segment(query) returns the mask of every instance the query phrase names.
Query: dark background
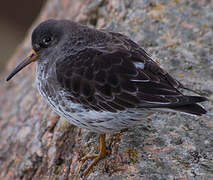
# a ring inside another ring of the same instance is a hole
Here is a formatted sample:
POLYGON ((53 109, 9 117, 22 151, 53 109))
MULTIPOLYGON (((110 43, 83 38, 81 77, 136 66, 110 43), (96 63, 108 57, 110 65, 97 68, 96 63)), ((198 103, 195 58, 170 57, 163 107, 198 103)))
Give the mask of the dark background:
POLYGON ((23 38, 29 27, 33 22, 39 13, 43 4, 45 3, 45 0, 22 0, 20 1, 2 1, 0 7, 0 71, 2 71, 5 65, 11 56, 12 56, 13 52, 17 46, 19 44, 22 42, 23 38))

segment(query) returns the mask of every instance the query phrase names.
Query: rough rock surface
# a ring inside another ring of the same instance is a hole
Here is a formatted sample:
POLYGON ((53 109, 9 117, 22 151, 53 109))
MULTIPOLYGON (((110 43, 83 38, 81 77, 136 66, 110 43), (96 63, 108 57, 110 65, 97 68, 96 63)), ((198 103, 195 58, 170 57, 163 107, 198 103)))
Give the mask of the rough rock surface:
MULTIPOLYGON (((155 180, 168 179, 213 179, 213 68, 213 1, 209 0, 192 1, 188 0, 91 0, 49 0, 44 7, 39 17, 32 27, 44 20, 50 18, 67 18, 99 28, 105 28, 128 35, 151 53, 153 58, 175 77, 188 87, 200 92, 210 98, 210 101, 203 104, 209 113, 201 117, 196 117, 178 113, 157 113, 147 119, 147 123, 125 131, 108 135, 107 144, 112 154, 97 165, 87 178, 92 180, 147 179, 155 180)), ((97 151, 98 135, 76 127, 68 123, 50 110, 38 94, 34 82, 35 66, 30 66, 17 75, 9 84, 4 81, 5 77, 26 54, 30 49, 30 36, 32 28, 24 41, 17 49, 6 70, 0 77, 1 84, 0 91, 0 179, 81 179, 80 175, 88 162, 80 169, 80 158, 90 151, 97 151)))

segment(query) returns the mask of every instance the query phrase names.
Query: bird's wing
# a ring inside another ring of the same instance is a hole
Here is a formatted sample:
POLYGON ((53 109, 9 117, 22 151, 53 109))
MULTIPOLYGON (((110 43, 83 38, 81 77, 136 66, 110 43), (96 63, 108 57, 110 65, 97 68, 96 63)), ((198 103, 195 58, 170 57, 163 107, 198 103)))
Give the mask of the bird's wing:
POLYGON ((162 107, 171 108, 199 102, 199 97, 187 96, 182 95, 176 88, 179 85, 177 81, 171 77, 168 73, 163 70, 153 61, 144 54, 131 52, 124 49, 115 49, 110 52, 103 51, 92 48, 87 48, 81 52, 65 59, 56 65, 56 69, 57 77, 63 88, 71 94, 70 100, 74 102, 83 104, 87 107, 99 111, 101 110, 106 111, 115 112, 123 110, 127 108, 158 108, 162 107))

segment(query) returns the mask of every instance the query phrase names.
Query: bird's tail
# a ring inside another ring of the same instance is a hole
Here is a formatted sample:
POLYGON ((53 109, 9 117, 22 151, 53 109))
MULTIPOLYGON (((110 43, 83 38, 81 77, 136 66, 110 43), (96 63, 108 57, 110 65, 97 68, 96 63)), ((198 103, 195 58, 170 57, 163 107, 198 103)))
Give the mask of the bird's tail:
POLYGON ((205 101, 207 101, 207 98, 203 97, 189 96, 187 97, 192 100, 191 102, 193 103, 185 105, 183 105, 169 108, 177 111, 188 113, 190 114, 199 115, 206 114, 207 111, 200 105, 196 104, 197 103, 205 101))

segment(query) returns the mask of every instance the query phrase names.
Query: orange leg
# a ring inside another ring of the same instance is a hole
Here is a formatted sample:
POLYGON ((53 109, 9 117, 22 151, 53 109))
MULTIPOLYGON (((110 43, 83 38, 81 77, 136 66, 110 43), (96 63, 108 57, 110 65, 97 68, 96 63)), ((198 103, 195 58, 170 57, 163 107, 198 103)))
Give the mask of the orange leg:
POLYGON ((84 176, 86 177, 91 169, 102 159, 105 158, 109 153, 110 155, 110 151, 106 149, 105 142, 106 134, 100 134, 100 146, 99 144, 100 149, 99 154, 89 155, 85 155, 87 156, 83 157, 81 161, 82 161, 83 164, 86 160, 91 159, 95 159, 92 162, 87 168, 84 172, 84 176))

